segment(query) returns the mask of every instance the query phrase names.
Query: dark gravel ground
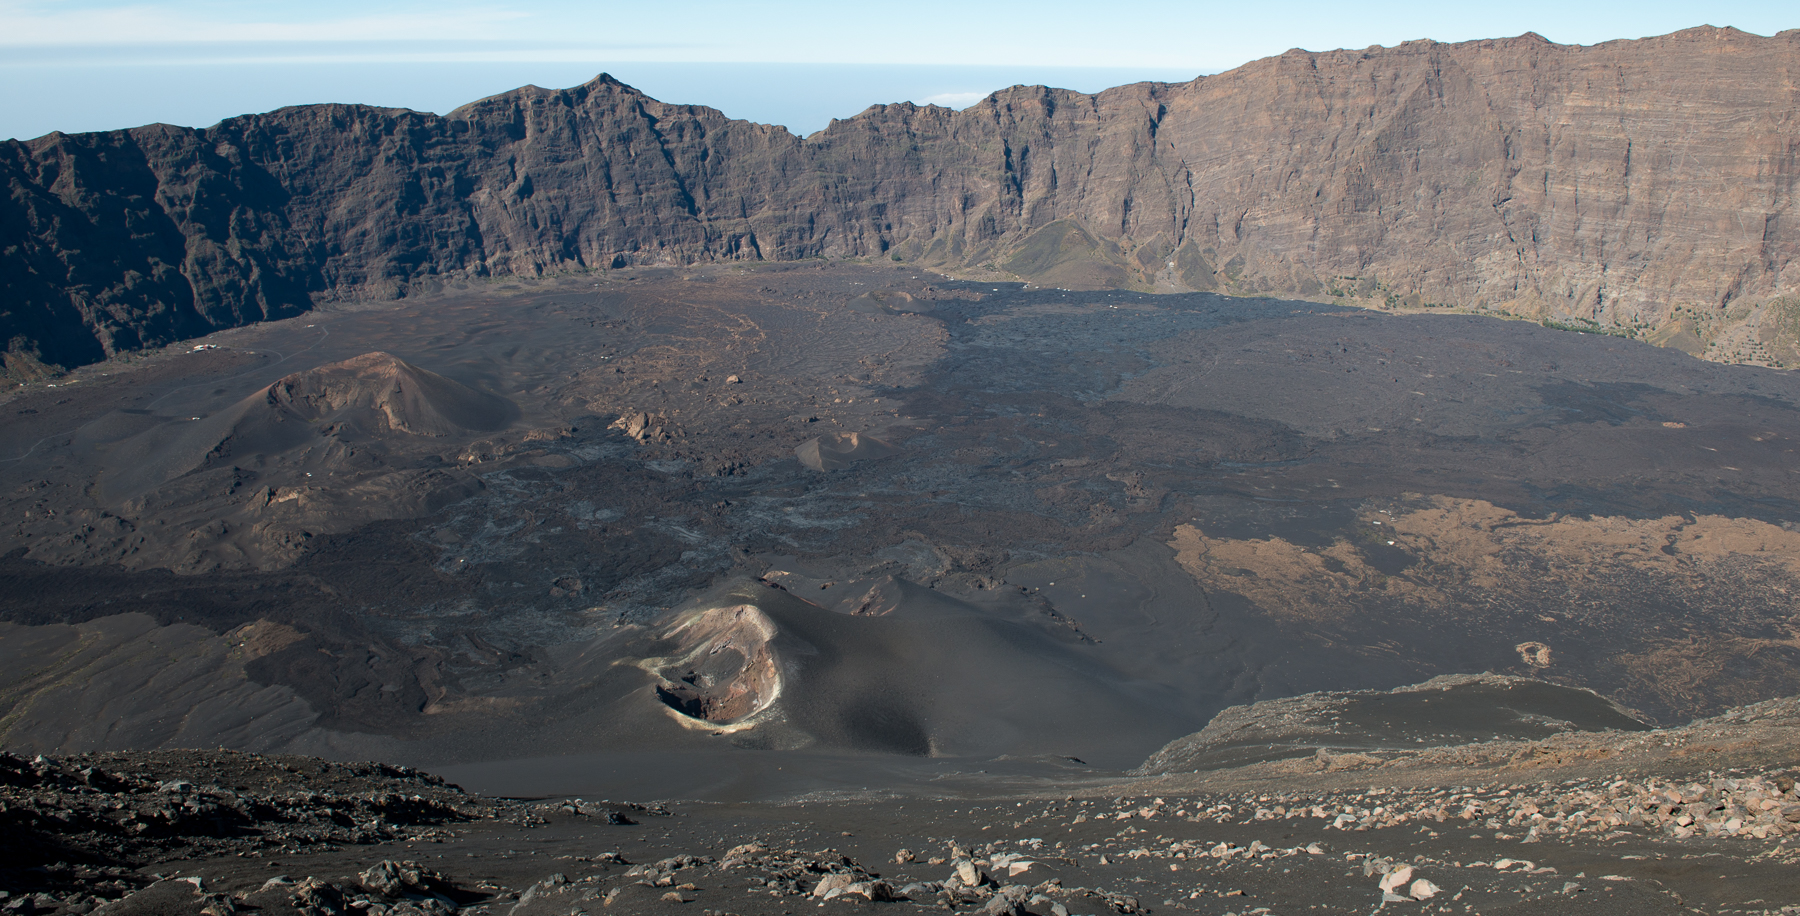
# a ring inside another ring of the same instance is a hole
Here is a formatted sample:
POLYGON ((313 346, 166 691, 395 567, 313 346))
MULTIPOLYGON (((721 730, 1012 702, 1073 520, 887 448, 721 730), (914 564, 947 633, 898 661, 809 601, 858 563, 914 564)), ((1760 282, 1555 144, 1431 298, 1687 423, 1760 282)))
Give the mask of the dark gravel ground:
MULTIPOLYGON (((219 752, 159 752, 33 761, 4 757, 7 913, 208 914, 302 912, 313 916, 460 912, 539 916, 609 912, 790 916, 803 911, 950 911, 1019 916, 1348 912, 1645 914, 1800 912, 1800 885, 1791 877, 1800 848, 1783 839, 1673 837, 1644 828, 1545 837, 1527 842, 1475 819, 1430 817, 1434 795, 1391 790, 1138 796, 1082 795, 951 799, 885 795, 821 802, 638 805, 577 799, 503 800, 472 797, 425 774, 375 764, 353 765, 219 752), (1370 827, 1319 816, 1309 806, 1381 808, 1370 827), (1411 867, 1393 898, 1383 899, 1382 876, 1411 867), (964 860, 978 884, 953 879, 964 860), (852 888, 821 901, 819 886, 852 888)), ((1559 790, 1549 785, 1481 789, 1485 796, 1559 790)))

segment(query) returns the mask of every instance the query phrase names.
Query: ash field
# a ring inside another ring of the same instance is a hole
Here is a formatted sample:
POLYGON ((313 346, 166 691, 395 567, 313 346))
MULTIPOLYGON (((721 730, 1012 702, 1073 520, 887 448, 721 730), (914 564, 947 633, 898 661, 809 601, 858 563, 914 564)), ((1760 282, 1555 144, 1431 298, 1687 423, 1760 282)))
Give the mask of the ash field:
POLYGON ((1799 679, 1791 591, 1800 585, 1792 471, 1800 381, 1780 370, 1710 363, 1638 342, 1505 320, 1214 295, 1062 290, 948 278, 901 264, 800 262, 617 270, 554 279, 458 284, 399 302, 328 308, 82 368, 4 396, 0 683, 14 852, 9 910, 44 912, 573 912, 793 913, 793 907, 957 909, 1042 916, 1410 908, 1433 912, 1776 912, 1799 901, 1792 878, 1799 679))

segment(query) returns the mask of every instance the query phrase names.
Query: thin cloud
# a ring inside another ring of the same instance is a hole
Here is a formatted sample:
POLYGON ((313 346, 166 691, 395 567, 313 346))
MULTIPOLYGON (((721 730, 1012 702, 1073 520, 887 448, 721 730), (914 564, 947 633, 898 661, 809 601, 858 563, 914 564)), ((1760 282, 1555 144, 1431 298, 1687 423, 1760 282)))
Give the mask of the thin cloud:
POLYGON ((457 41, 335 41, 228 41, 130 45, 91 44, 14 46, 0 62, 0 69, 113 66, 274 65, 281 64, 601 63, 649 54, 683 50, 692 46, 669 44, 618 44, 574 47, 533 43, 457 41))
POLYGON ((964 91, 939 93, 925 97, 919 101, 923 104, 943 106, 959 110, 972 106, 987 97, 990 93, 985 91, 964 91))
POLYGON ((492 37, 496 29, 529 17, 527 13, 503 8, 440 9, 427 15, 393 14, 325 18, 308 21, 235 21, 201 17, 173 6, 148 4, 94 9, 43 10, 14 3, 0 6, 0 22, 6 36, 0 43, 17 46, 272 41, 418 40, 445 39, 479 40, 492 37))

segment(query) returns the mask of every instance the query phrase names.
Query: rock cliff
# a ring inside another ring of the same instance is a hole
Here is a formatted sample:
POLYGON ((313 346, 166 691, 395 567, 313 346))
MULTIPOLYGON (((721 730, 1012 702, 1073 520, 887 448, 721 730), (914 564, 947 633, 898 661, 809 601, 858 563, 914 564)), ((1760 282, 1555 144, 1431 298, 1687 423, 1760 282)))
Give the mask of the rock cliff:
POLYGON ((1792 211, 1800 160, 1800 29, 1767 38, 1706 26, 1656 38, 1567 47, 1537 37, 1286 54, 1183 84, 1135 83, 1090 95, 1041 87, 1011 87, 962 112, 905 104, 876 106, 805 139, 702 107, 662 104, 604 75, 572 90, 518 89, 441 115, 346 105, 293 107, 196 130, 164 126, 0 143, 0 337, 12 377, 304 310, 326 300, 397 297, 454 280, 707 260, 890 257, 941 269, 1073 288, 1120 287, 1332 298, 1384 307, 1489 309, 1647 338, 1728 362, 1800 363, 1800 215, 1792 211))

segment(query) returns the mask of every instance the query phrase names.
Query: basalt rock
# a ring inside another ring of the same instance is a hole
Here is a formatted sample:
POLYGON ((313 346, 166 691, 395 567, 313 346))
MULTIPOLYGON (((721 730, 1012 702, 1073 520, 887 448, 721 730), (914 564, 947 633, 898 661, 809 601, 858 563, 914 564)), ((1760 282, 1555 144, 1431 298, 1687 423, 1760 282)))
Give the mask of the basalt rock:
POLYGON ((524 87, 441 115, 349 105, 297 106, 194 130, 165 125, 1 143, 0 335, 7 373, 22 377, 240 324, 295 314, 321 301, 397 297, 459 280, 710 260, 881 257, 1071 288, 1119 287, 1343 298, 1373 305, 1481 307, 1634 334, 1724 360, 1800 361, 1799 220, 1791 211, 1799 165, 1800 29, 1767 38, 1707 26, 1643 40, 1565 47, 1537 37, 1286 54, 1181 84, 1139 83, 1091 95, 1036 86, 1005 89, 966 110, 880 104, 804 139, 704 107, 663 104, 605 75, 570 90, 524 87))

